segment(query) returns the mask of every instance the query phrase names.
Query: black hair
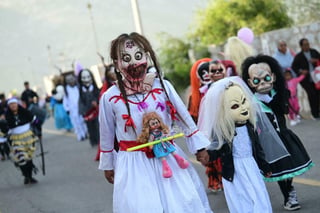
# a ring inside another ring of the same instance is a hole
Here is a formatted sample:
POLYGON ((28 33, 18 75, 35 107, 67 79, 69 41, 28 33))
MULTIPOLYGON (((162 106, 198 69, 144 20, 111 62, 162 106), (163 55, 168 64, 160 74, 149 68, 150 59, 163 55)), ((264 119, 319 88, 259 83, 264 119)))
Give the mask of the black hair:
POLYGON ((83 84, 81 80, 81 76, 82 72, 86 70, 87 71, 88 71, 92 79, 92 84, 94 88, 94 92, 95 91, 100 89, 98 88, 96 82, 92 73, 89 69, 85 68, 86 69, 82 69, 79 73, 78 75, 79 91, 79 96, 81 101, 84 102, 84 98, 83 94, 82 96, 83 92, 82 88, 83 84))
POLYGON ((255 92, 250 86, 248 83, 248 79, 250 79, 249 72, 249 67, 253 64, 264 63, 268 64, 270 68, 272 73, 274 73, 276 80, 273 84, 273 89, 276 91, 280 101, 280 105, 281 103, 283 105, 278 107, 281 107, 284 111, 287 107, 288 102, 287 98, 288 98, 287 94, 288 90, 287 90, 285 81, 282 69, 280 65, 277 61, 277 60, 272 57, 267 55, 259 54, 259 55, 246 58, 242 64, 241 68, 242 72, 242 78, 251 90, 253 92, 255 92))
POLYGON ((303 39, 300 39, 299 44, 301 48, 302 46, 304 41, 307 40, 307 41, 309 40, 305 38, 301 38, 303 39))

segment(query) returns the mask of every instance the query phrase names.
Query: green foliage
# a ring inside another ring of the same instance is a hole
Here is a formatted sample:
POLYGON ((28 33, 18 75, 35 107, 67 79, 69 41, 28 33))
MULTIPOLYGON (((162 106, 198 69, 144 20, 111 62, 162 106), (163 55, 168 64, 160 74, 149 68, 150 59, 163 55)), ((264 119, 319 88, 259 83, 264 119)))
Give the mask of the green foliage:
POLYGON ((190 70, 192 65, 192 61, 189 56, 189 50, 192 49, 195 54, 196 59, 206 57, 210 57, 207 46, 200 44, 196 42, 187 42, 181 39, 173 37, 166 33, 162 33, 158 35, 160 41, 159 60, 163 71, 166 78, 171 81, 174 86, 178 92, 182 92, 190 83, 190 70))
POLYGON ((318 0, 283 0, 283 2, 287 5, 288 9, 288 13, 291 18, 293 19, 296 24, 304 24, 319 21, 320 13, 320 1, 318 0))
POLYGON ((194 25, 195 30, 190 33, 186 41, 173 37, 168 34, 164 33, 158 35, 160 39, 159 60, 166 78, 168 78, 179 92, 186 88, 190 82, 190 77, 189 73, 192 65, 192 61, 211 56, 208 51, 208 45, 213 44, 220 44, 226 41, 228 37, 235 36, 240 28, 244 27, 248 27, 252 29, 255 35, 281 28, 290 26, 292 21, 287 14, 287 10, 282 0, 208 0, 208 5, 205 9, 199 10, 194 25), (194 54, 190 59, 189 53, 190 48, 194 54))
POLYGON ((258 35, 262 33, 281 28, 290 26, 292 24, 292 20, 288 17, 286 8, 282 1, 278 0, 231 0, 227 1, 223 0, 210 0, 206 9, 198 12, 195 26, 197 26, 194 32, 191 32, 190 37, 191 38, 197 37, 203 44, 218 44, 224 42, 228 37, 236 35, 238 30, 243 27, 248 27, 252 29, 255 35, 258 35))

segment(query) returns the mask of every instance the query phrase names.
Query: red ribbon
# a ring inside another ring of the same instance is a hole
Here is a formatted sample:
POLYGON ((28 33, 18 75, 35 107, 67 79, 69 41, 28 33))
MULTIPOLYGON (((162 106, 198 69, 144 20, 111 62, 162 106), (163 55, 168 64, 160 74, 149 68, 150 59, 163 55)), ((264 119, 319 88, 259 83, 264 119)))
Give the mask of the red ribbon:
POLYGON ((158 94, 162 94, 160 93, 164 90, 160 88, 156 88, 150 91, 150 92, 154 100, 156 100, 155 94, 154 93, 158 94))
POLYGON ((170 101, 166 101, 166 104, 169 108, 170 113, 172 121, 173 120, 178 120, 176 116, 175 115, 177 112, 175 108, 171 102, 170 101))
POLYGON ((122 117, 125 121, 126 119, 125 127, 124 126, 124 131, 127 132, 127 128, 126 127, 128 126, 132 126, 130 127, 136 128, 136 124, 135 126, 133 119, 131 118, 132 117, 126 114, 123 114, 122 117))
POLYGON ((116 103, 120 100, 122 100, 125 104, 125 101, 123 97, 122 96, 122 95, 118 96, 113 96, 108 100, 110 101, 115 98, 116 100, 113 102, 116 103))

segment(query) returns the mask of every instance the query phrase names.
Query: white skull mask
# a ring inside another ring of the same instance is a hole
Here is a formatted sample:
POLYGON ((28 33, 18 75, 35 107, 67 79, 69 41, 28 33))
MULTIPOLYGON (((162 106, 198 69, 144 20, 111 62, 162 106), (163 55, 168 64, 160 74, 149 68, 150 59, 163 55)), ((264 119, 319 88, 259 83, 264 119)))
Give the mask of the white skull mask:
POLYGON ((228 113, 235 122, 236 123, 243 123, 248 120, 249 120, 250 116, 250 104, 249 100, 247 100, 245 95, 243 91, 239 86, 235 86, 233 85, 228 88, 225 92, 225 99, 226 113, 228 113))
POLYGON ((147 53, 133 41, 131 40, 126 40, 124 44, 123 50, 121 51, 120 56, 119 67, 122 74, 124 78, 130 82, 142 82, 146 75, 147 71, 147 53))
POLYGON ((202 84, 209 84, 211 81, 209 73, 209 62, 203 62, 205 63, 201 63, 198 67, 197 72, 197 76, 201 83, 202 84))
POLYGON ((276 79, 274 75, 271 71, 270 66, 266 63, 259 63, 257 64, 252 64, 249 68, 248 73, 250 78, 248 79, 248 83, 251 88, 254 89, 255 92, 263 94, 267 94, 272 90, 275 79, 276 79))
POLYGON ((92 83, 93 82, 90 72, 87 70, 83 70, 81 73, 81 80, 82 84, 86 86, 87 87, 89 87, 92 83))

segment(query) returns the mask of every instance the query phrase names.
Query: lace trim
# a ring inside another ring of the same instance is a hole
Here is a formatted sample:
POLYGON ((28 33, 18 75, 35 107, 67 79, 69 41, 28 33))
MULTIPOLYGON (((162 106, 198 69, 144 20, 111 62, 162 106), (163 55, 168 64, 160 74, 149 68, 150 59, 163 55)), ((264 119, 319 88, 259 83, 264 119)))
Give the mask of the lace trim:
POLYGON ((285 179, 292 178, 296 176, 300 175, 311 169, 314 165, 314 164, 312 161, 308 166, 292 173, 283 175, 278 177, 272 177, 270 178, 264 177, 264 180, 267 182, 271 182, 280 181, 285 179))

